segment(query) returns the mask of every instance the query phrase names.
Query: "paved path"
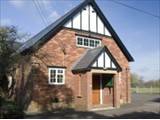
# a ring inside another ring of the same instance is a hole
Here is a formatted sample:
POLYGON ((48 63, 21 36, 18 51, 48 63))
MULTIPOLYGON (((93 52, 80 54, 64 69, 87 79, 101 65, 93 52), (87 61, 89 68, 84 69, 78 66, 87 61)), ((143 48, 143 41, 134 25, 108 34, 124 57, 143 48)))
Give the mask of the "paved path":
POLYGON ((122 105, 120 109, 116 109, 107 111, 97 111, 96 113, 107 116, 111 118, 160 118, 160 95, 143 94, 133 94, 132 97, 132 102, 133 103, 129 104, 123 106, 122 105))
POLYGON ((64 111, 58 111, 47 113, 40 114, 34 115, 29 115, 25 117, 28 118, 54 118, 52 119, 57 118, 77 118, 81 119, 84 118, 88 119, 97 118, 140 118, 159 118, 160 120, 160 95, 142 94, 133 94, 132 97, 132 103, 130 104, 125 105, 121 106, 122 107, 118 109, 108 110, 99 111, 89 112, 76 111, 72 109, 62 110, 64 111))

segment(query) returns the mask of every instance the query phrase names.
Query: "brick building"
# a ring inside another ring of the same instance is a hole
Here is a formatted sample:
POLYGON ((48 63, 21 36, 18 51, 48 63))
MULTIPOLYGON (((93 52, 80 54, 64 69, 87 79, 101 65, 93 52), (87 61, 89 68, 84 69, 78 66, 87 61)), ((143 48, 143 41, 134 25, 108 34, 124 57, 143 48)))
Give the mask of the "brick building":
MULTIPOLYGON (((30 55, 31 59, 29 60, 33 67, 29 68, 25 65, 23 63, 18 71, 22 71, 22 68, 26 70, 29 69, 31 71, 28 73, 23 73, 25 81, 29 80, 31 82, 21 82, 22 74, 18 73, 19 82, 16 89, 18 96, 24 95, 28 95, 30 93, 28 102, 25 102, 28 104, 27 109, 29 111, 39 111, 45 108, 47 109, 51 109, 52 103, 57 103, 62 102, 66 104, 70 104, 76 109, 86 110, 90 110, 100 108, 109 108, 114 107, 118 108, 122 104, 131 102, 130 87, 130 73, 129 62, 133 61, 132 57, 125 47, 120 39, 94 0, 86 0, 80 4, 43 30, 25 43, 17 52, 24 56, 30 55), (32 85, 28 85, 24 91, 24 84, 25 83, 32 83, 32 85), (26 90, 28 92, 23 92, 26 90), (20 87, 21 84, 23 87, 20 87)), ((28 96, 23 98, 27 99, 28 96)))

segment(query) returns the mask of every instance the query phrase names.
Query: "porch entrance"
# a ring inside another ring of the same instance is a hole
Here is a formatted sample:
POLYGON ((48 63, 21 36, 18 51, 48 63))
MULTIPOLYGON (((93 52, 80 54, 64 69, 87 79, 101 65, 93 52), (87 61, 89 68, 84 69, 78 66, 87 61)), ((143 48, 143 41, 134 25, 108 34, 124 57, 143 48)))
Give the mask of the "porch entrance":
POLYGON ((113 81, 114 75, 112 74, 98 74, 94 73, 96 74, 92 74, 92 105, 104 105, 102 104, 113 107, 114 99, 113 101, 114 96, 113 91, 114 90, 113 87, 113 81))

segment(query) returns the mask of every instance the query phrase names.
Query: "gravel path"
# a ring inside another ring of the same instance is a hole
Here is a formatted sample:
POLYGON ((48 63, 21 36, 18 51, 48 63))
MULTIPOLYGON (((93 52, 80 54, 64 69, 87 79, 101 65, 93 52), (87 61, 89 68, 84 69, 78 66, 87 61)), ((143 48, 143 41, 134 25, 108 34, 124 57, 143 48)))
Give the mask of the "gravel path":
POLYGON ((118 109, 108 110, 99 111, 89 112, 76 111, 72 109, 62 110, 64 111, 58 111, 47 113, 40 114, 34 115, 27 115, 26 118, 53 118, 51 119, 57 118, 55 119, 62 118, 77 118, 81 119, 86 118, 86 119, 99 118, 131 118, 129 119, 139 118, 139 119, 141 118, 146 119, 144 118, 149 118, 153 119, 154 118, 159 118, 160 120, 160 95, 156 94, 133 94, 132 97, 132 103, 130 104, 125 105, 121 106, 122 107, 118 109))

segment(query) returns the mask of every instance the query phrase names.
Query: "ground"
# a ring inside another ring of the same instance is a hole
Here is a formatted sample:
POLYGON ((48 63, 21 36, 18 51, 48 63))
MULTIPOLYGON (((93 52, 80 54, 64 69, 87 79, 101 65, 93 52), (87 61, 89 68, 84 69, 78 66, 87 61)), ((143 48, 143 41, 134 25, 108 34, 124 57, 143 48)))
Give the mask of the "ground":
POLYGON ((122 108, 110 110, 95 111, 89 112, 80 111, 76 111, 72 109, 68 109, 59 111, 58 110, 48 113, 38 114, 26 115, 25 118, 40 118, 38 119, 45 118, 53 119, 56 118, 56 119, 63 118, 74 118, 85 119, 102 118, 128 118, 132 119, 137 118, 149 118, 153 119, 154 118, 159 118, 160 120, 160 95, 158 94, 132 94, 132 103, 130 104, 124 105, 120 107, 122 108))

